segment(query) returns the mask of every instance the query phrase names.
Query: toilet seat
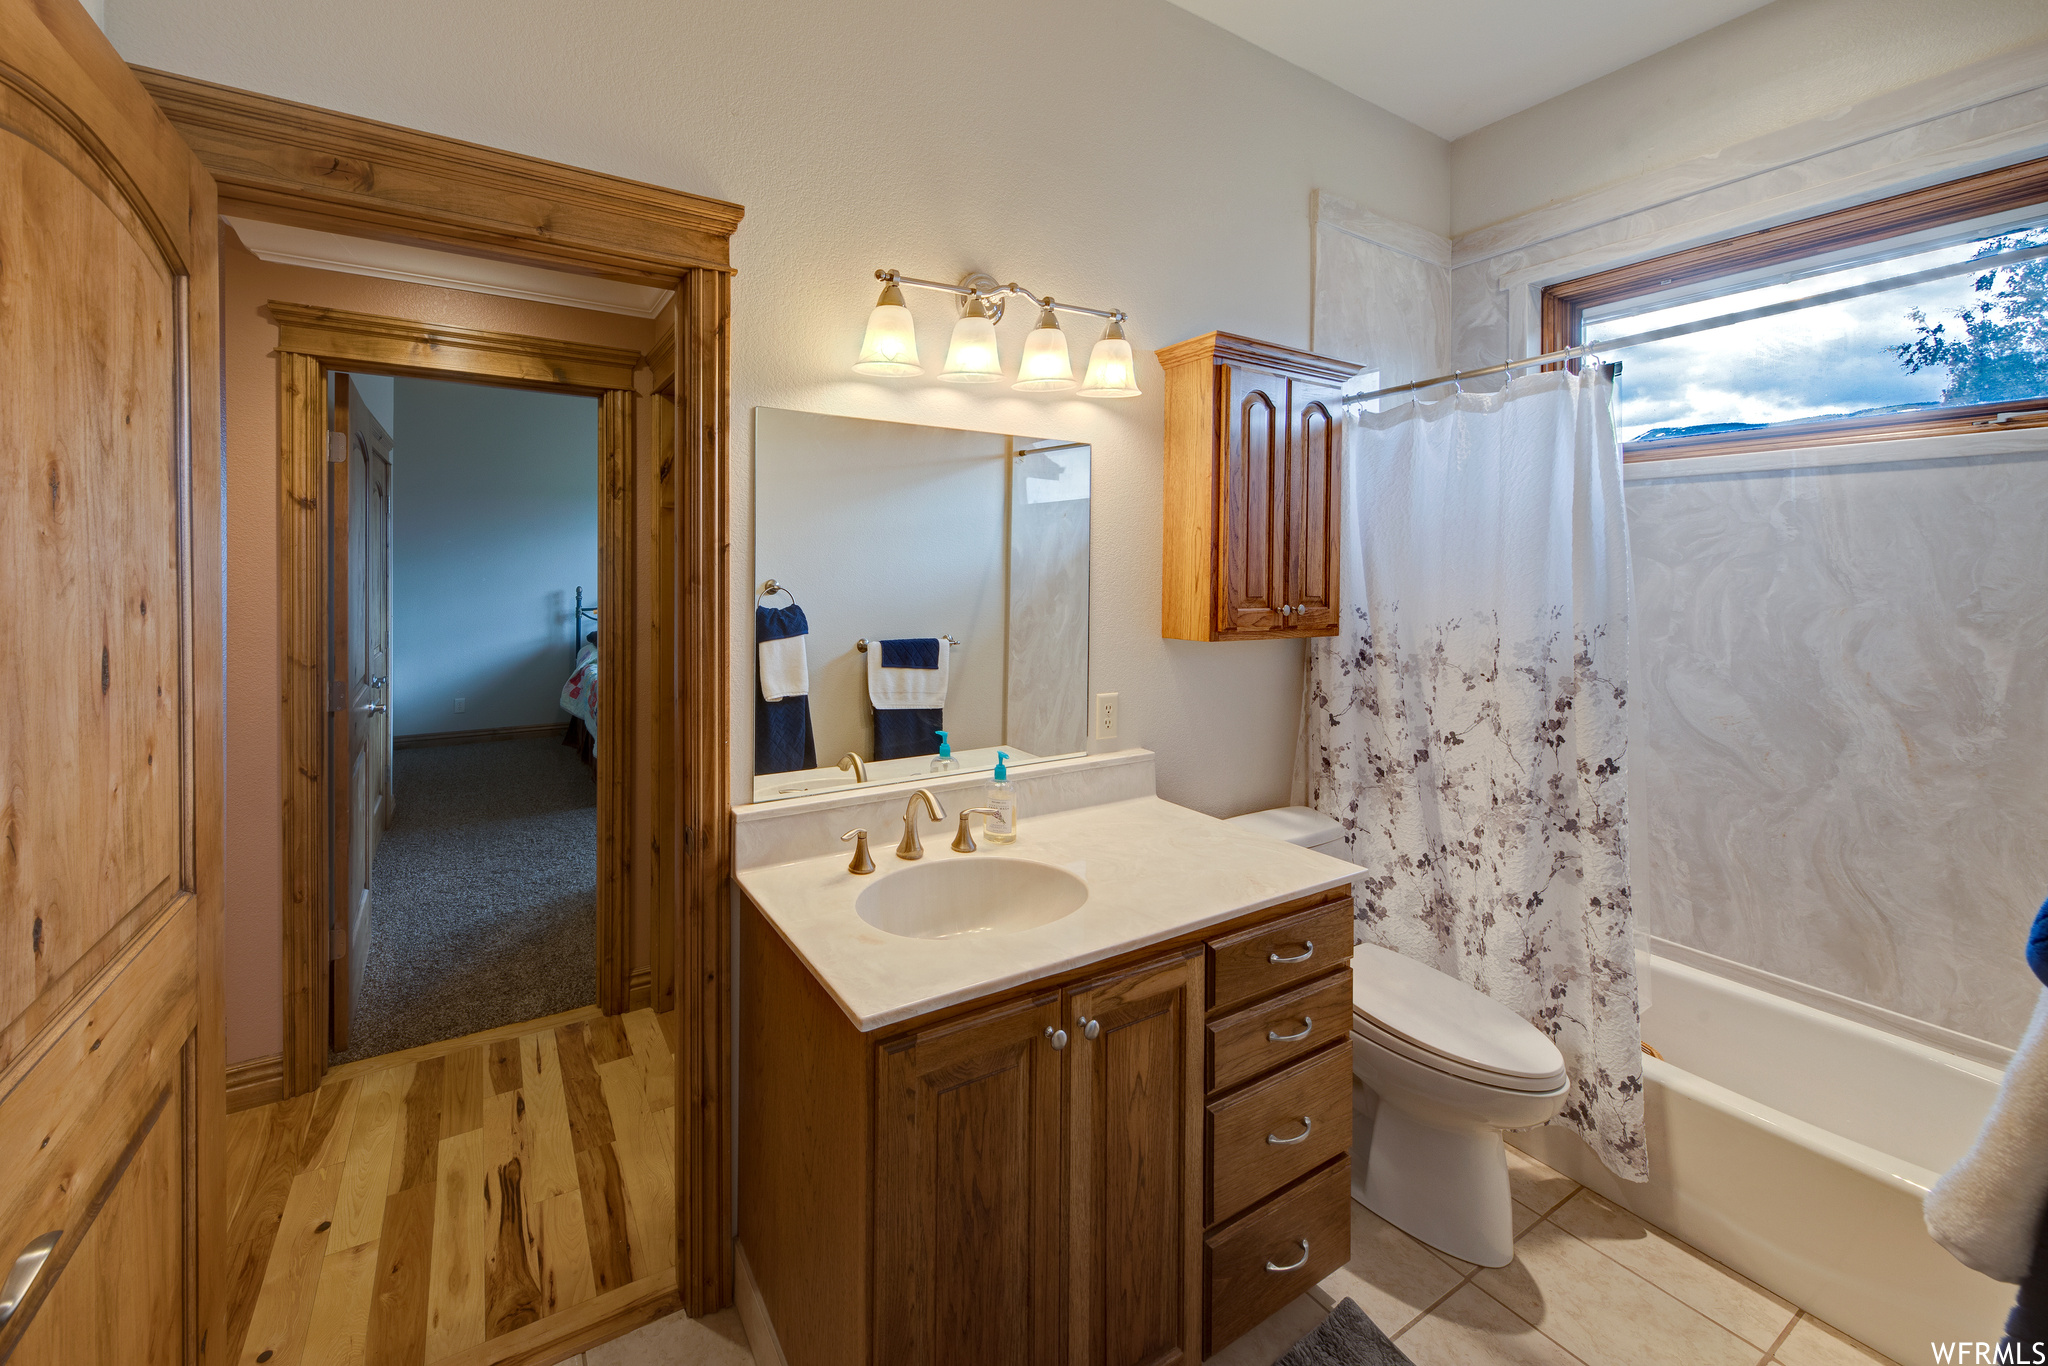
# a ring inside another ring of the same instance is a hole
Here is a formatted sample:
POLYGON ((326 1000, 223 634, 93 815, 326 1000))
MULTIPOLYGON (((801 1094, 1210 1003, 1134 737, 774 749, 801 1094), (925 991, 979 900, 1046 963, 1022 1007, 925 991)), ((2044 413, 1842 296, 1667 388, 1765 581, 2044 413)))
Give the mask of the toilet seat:
POLYGON ((1549 1094, 1566 1085, 1566 1071, 1561 1053, 1547 1036, 1512 1011, 1455 979, 1383 947, 1359 943, 1354 950, 1352 1031, 1364 1040, 1431 1069, 1502 1090, 1535 1094, 1549 1094))

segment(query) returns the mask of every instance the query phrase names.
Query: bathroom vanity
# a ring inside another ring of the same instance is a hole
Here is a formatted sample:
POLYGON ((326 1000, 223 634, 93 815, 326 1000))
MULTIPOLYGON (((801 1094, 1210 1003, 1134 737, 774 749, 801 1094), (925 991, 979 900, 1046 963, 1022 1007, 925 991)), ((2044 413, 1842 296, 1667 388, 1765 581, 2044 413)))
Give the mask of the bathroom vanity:
MULTIPOLYGON (((955 823, 925 824, 925 857, 912 863, 895 858, 896 820, 874 824, 876 873, 851 874, 845 853, 743 869, 737 1023, 740 1303, 760 1360, 793 1366, 1083 1362, 1108 1366, 1201 1361, 1349 1259, 1351 866, 1146 796, 1034 814, 1028 791, 1020 842, 961 854, 947 845, 955 823)), ((955 811, 971 804, 972 783, 934 787, 955 811)))

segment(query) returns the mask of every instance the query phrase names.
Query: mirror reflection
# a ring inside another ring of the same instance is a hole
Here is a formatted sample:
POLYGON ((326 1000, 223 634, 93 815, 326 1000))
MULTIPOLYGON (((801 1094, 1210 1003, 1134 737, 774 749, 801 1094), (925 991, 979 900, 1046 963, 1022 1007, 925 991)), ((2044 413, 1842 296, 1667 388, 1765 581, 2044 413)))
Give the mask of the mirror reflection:
POLYGON ((1071 442, 762 408, 756 410, 754 531, 757 665, 754 801, 776 800, 870 783, 926 780, 936 773, 991 770, 1002 752, 1011 767, 1084 752, 1087 734, 1090 447, 1071 442))

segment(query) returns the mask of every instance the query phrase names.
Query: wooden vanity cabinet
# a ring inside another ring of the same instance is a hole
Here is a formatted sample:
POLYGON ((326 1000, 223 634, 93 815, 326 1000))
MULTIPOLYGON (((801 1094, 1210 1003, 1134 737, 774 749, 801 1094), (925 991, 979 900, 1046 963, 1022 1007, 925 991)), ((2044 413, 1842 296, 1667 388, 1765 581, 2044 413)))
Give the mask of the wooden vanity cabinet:
POLYGON ((1360 367, 1350 363, 1218 331, 1156 352, 1166 376, 1165 505, 1162 633, 1169 638, 1210 641, 1325 636, 1337 633, 1343 411, 1337 400, 1340 388, 1360 367))
POLYGON ((1348 1258, 1349 1069, 1334 1077, 1327 1019, 1312 1046, 1232 1038, 1223 1074, 1245 1084, 1211 1087, 1218 1028, 1333 1001, 1331 983, 1342 974, 1348 1015, 1349 902, 1319 896, 1125 958, 862 1035, 752 906, 741 915, 738 1046, 741 1312, 772 1321, 775 1343, 756 1357, 793 1366, 1191 1366, 1258 1321, 1348 1258), (1264 1144, 1267 1111, 1279 1140, 1295 1133, 1294 1112, 1318 1117, 1311 1141, 1264 1144), (1305 1237, 1314 1253, 1283 1275, 1263 1269, 1305 1237), (1250 1166, 1209 1146, 1219 1128, 1252 1155, 1250 1166), (1231 1207, 1218 1219, 1208 1209, 1219 1177, 1231 1207), (1219 1102, 1239 1118, 1217 1124, 1219 1102))

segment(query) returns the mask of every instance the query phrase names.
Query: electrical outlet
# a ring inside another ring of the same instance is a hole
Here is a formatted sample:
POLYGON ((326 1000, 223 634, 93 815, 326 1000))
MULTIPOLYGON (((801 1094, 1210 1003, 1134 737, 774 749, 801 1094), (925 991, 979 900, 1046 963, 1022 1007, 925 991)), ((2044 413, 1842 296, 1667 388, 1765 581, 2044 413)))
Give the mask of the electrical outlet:
POLYGON ((463 713, 466 709, 466 698, 457 696, 454 700, 454 711, 457 713, 463 713))
POLYGON ((1116 738, 1118 731, 1118 692, 1096 693, 1092 738, 1099 739, 1116 738))

